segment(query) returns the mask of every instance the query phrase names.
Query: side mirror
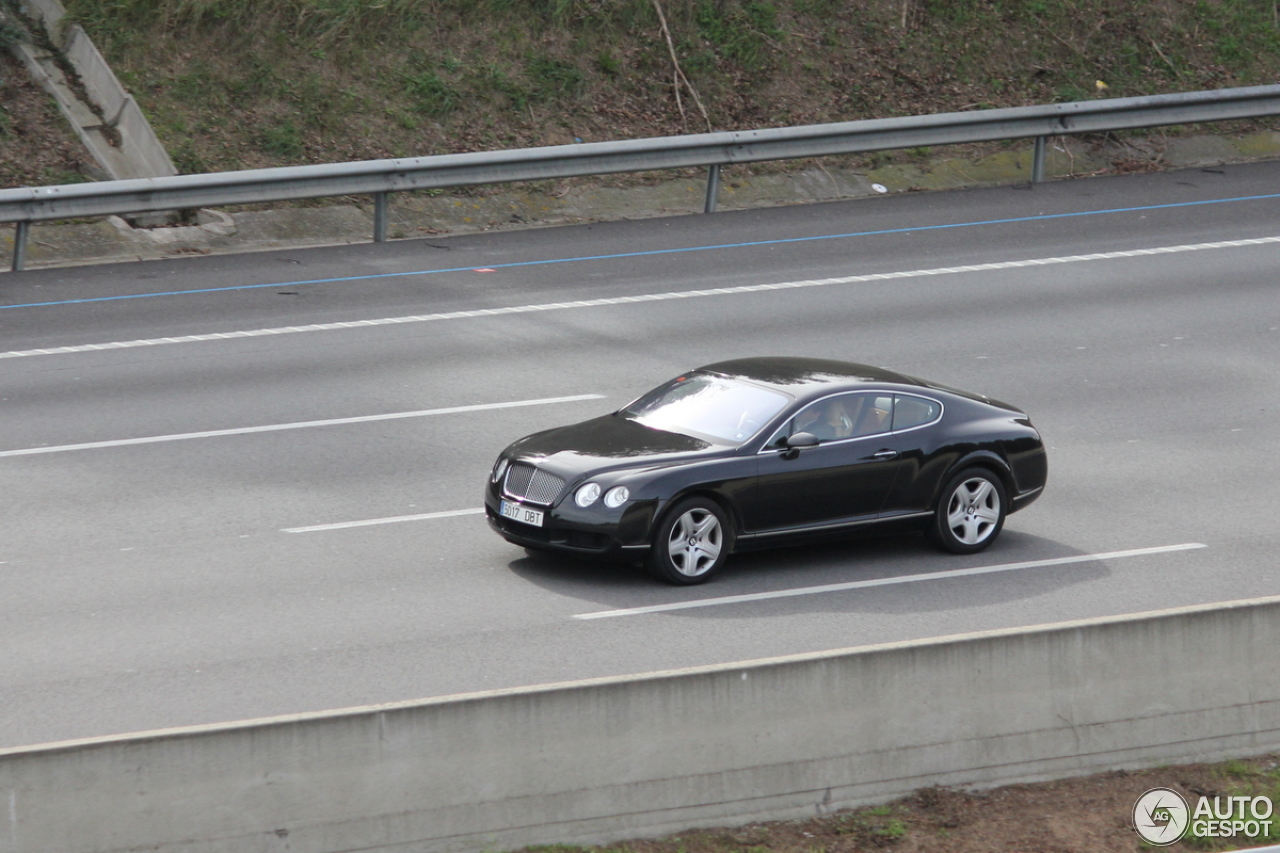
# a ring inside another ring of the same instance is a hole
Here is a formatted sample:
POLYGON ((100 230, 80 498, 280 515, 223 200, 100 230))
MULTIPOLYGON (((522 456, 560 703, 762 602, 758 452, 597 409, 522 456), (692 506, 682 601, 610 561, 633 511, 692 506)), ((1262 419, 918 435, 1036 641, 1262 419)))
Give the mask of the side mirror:
POLYGON ((782 455, 785 459, 793 459, 797 457, 801 449, 816 446, 820 443, 818 438, 810 432, 798 432, 788 437, 785 442, 786 448, 782 455))
POLYGON ((786 444, 787 448, 796 449, 815 446, 819 444, 819 439, 811 433, 807 432, 799 432, 788 437, 786 444))

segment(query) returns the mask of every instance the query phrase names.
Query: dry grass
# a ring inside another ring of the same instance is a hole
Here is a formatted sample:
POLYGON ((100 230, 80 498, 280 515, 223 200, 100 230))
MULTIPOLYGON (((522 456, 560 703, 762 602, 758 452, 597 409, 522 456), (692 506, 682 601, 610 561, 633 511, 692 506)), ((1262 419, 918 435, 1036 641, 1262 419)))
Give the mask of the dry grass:
MULTIPOLYGON (((955 0, 658 0, 670 28, 664 33, 651 0, 211 0, 65 0, 147 113, 179 169, 187 173, 449 153, 790 125, 1225 87, 1274 81, 1280 65, 1280 37, 1272 5, 1251 0, 955 0), (676 89, 675 62, 689 82, 676 89)), ((73 180, 78 157, 45 154, 71 137, 41 99, 7 81, 0 110, 0 180, 7 186, 73 180)))
MULTIPOLYGON (((699 132, 709 127, 685 90, 677 104, 673 64, 651 0, 392 0, 376 4, 344 0, 70 0, 66 4, 83 22, 149 115, 183 171, 200 171, 421 155, 699 132)), ((1164 0, 1160 2, 867 0, 864 4, 826 0, 662 0, 679 65, 705 106, 712 129, 740 129, 1094 98, 1096 80, 1106 80, 1108 97, 1270 82, 1280 66, 1280 42, 1271 17, 1247 0, 1164 0)))

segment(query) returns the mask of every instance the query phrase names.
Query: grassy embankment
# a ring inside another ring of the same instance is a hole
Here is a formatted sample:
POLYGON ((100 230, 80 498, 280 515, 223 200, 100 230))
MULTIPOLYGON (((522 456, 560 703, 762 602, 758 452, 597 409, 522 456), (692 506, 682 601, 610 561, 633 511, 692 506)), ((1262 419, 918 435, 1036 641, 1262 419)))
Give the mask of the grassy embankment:
POLYGON ((1274 3, 1255 0, 865 0, 398 0, 65 0, 145 109, 182 172, 200 172, 278 165, 421 155, 834 121, 1119 96, 1252 85, 1280 79, 1280 36, 1274 3))

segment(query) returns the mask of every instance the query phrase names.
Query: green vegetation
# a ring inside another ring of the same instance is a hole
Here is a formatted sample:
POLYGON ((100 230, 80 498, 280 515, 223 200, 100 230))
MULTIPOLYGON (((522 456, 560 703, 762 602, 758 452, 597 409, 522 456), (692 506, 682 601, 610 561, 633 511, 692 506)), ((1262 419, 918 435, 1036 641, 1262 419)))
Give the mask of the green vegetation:
POLYGON ((1240 0, 886 0, 391 0, 64 0, 140 103, 183 172, 407 156, 789 125, 1248 85, 1273 81, 1280 62, 1280 36, 1272 3, 1240 0))
POLYGON ((301 133, 292 121, 287 121, 282 124, 268 126, 263 129, 259 138, 261 148, 268 153, 283 159, 296 160, 301 158, 305 149, 301 133))
MULTIPOLYGON (((1224 783, 1219 791, 1216 787, 1211 795, 1223 799, 1234 796, 1267 797, 1275 808, 1280 812, 1280 767, 1272 765, 1268 768, 1260 767, 1257 762, 1230 760, 1215 767, 1216 774, 1224 783)), ((1194 820, 1181 844, 1195 850, 1219 850, 1280 844, 1280 814, 1273 814, 1270 819, 1269 831, 1246 839, 1242 836, 1233 843, 1225 843, 1223 838, 1202 836, 1196 832, 1197 826, 1194 820)), ((1245 820, 1253 816, 1250 812, 1244 815, 1245 820)))
POLYGON ((25 33, 16 25, 3 18, 0 18, 0 50, 8 50, 11 46, 26 40, 25 33))
POLYGON ((784 34, 778 27, 778 9, 768 3, 745 0, 740 6, 732 7, 709 0, 700 0, 694 8, 698 34, 717 48, 721 56, 749 71, 758 72, 768 69, 768 49, 770 42, 777 44, 784 34))
MULTIPOLYGON (((850 849, 865 848, 879 848, 896 843, 908 834, 909 828, 900 804, 884 805, 838 813, 825 820, 833 837, 847 839, 850 849)), ((846 849, 843 842, 838 849, 846 849)))
POLYGON ((405 91, 413 108, 427 115, 438 118, 448 115, 459 103, 461 95, 456 89, 443 80, 433 71, 428 70, 406 76, 405 81, 405 91))

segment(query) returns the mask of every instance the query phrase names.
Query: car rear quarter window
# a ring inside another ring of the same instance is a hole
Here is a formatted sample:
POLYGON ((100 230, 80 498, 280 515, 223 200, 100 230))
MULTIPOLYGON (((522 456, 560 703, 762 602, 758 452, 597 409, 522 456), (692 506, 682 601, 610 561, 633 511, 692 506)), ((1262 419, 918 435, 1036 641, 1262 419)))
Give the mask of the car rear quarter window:
POLYGON ((927 424, 937 419, 941 413, 941 405, 935 401, 918 397, 903 395, 897 395, 894 400, 892 424, 892 430, 897 431, 927 424))

